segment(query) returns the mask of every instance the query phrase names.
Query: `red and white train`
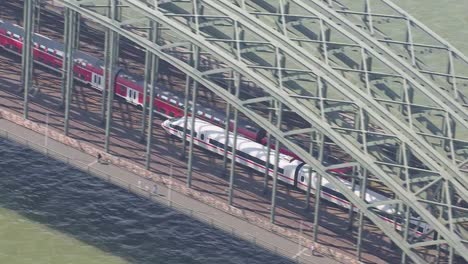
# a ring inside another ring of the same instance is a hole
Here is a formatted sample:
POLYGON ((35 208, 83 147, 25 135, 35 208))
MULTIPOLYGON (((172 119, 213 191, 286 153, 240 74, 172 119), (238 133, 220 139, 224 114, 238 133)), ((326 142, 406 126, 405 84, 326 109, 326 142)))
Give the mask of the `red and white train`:
MULTIPOLYGON (((34 34, 33 39, 34 44, 33 53, 33 57, 35 62, 50 69, 60 72, 63 64, 64 49, 64 45, 40 34, 34 34)), ((80 51, 74 53, 74 63, 73 68, 75 80, 76 79, 96 89, 103 90, 103 61, 80 51)), ((115 77, 115 95, 142 109, 143 105, 143 78, 139 76, 135 76, 124 69, 118 67, 115 77)), ((184 95, 159 86, 154 88, 156 96, 154 102, 155 111, 167 117, 176 117, 183 116, 184 112, 184 95)), ((0 19, 0 47, 7 51, 15 54, 21 56, 22 52, 24 31, 22 27, 0 19)), ((238 128, 238 132, 243 135, 255 141, 266 143, 266 133, 264 129, 259 128, 254 124, 241 119, 238 128)), ((212 123, 223 126, 225 125, 226 117, 223 110, 217 110, 197 104, 197 116, 212 123)), ((283 148, 282 152, 295 155, 283 148)), ((231 119, 230 127, 231 131, 233 127, 233 122, 231 119)))
MULTIPOLYGON (((74 51, 74 57, 73 69, 75 79, 88 85, 94 88, 102 91, 103 87, 103 76, 104 70, 102 61, 81 51, 74 51)), ((34 34, 33 39, 34 46, 33 51, 33 58, 36 63, 58 72, 61 72, 64 54, 64 46, 60 43, 40 34, 34 34)), ((117 68, 115 77, 115 95, 142 109, 143 107, 143 78, 132 74, 122 68, 117 68)), ((180 117, 184 115, 184 95, 167 89, 162 86, 154 87, 155 91, 154 107, 156 112, 167 117, 180 117)), ((22 27, 0 19, 0 47, 9 52, 21 56, 22 52, 24 31, 22 27)), ((266 131, 253 123, 241 119, 238 124, 238 133, 250 139, 265 145, 267 144, 266 131)), ((222 110, 217 110, 197 104, 197 117, 201 118, 209 122, 220 126, 224 126, 226 121, 226 116, 222 110)), ((297 155, 286 149, 280 147, 280 153, 286 154, 295 158, 300 159, 297 155)), ((333 171, 337 173, 347 173, 351 168, 340 168, 333 171)), ((234 128, 233 120, 230 120, 230 131, 234 128)), ((272 149, 275 145, 271 145, 272 149)))
MULTIPOLYGON (((270 155, 267 157, 267 147, 242 136, 238 136, 235 147, 236 151, 235 162, 253 169, 262 173, 265 172, 267 161, 269 165, 268 171, 270 176, 274 177, 275 151, 271 150, 270 155)), ((308 185, 309 177, 311 177, 311 189, 316 189, 317 179, 317 175, 310 166, 302 161, 290 156, 283 154, 279 154, 278 169, 277 176, 279 181, 306 191, 308 185)), ((194 129, 194 144, 216 154, 223 155, 226 140, 225 133, 225 129, 209 123, 196 117, 194 129)), ((321 198, 347 209, 350 207, 350 203, 340 191, 333 186, 326 178, 322 178, 321 187, 321 198)), ((172 118, 167 120, 162 123, 162 127, 168 134, 176 137, 182 139, 183 135, 184 117, 180 118, 172 118)), ((395 224, 391 216, 397 212, 394 204, 384 204, 376 207, 379 216, 390 223, 395 224)), ((389 200, 385 195, 369 189, 365 193, 365 199, 368 203, 389 200)), ((416 218, 411 221, 410 231, 418 235, 426 232, 429 227, 426 223, 420 223, 416 218)), ((227 158, 232 159, 232 153, 234 138, 231 132, 228 134, 227 158)), ((190 140, 191 120, 187 125, 187 135, 186 140, 190 140)), ((349 182, 343 179, 337 178, 348 188, 351 190, 352 186, 349 182)), ((359 196, 360 188, 357 184, 354 193, 359 196)), ((397 222, 396 227, 401 230, 401 225, 397 222)), ((353 206, 355 211, 358 209, 353 206)))

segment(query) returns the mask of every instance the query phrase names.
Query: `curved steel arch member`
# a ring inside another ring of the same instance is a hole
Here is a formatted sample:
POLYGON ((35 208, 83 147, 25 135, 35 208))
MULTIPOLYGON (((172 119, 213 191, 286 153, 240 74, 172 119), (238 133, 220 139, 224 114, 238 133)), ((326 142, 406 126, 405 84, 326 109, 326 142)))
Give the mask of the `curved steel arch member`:
MULTIPOLYGON (((452 45, 446 41, 402 9, 388 0, 371 1, 367 0, 347 2, 342 0, 338 1, 331 1, 327 5, 318 0, 309 0, 304 3, 323 16, 327 16, 339 22, 341 27, 345 28, 355 36, 407 72, 416 81, 431 91, 433 95, 437 96, 450 108, 455 110, 464 120, 468 120, 468 58, 452 45), (406 40, 397 40, 392 36, 393 28, 381 24, 393 25, 406 33, 406 40), (355 10, 356 6, 365 10, 355 10), (418 41, 414 35, 418 35, 418 41), (376 12, 372 7, 376 7, 376 12)), ((451 157, 458 165, 462 169, 468 162, 466 142, 468 131, 456 131, 465 138, 457 145, 465 145, 464 155, 460 155, 461 160, 457 160, 452 146, 451 157)), ((468 167, 463 170, 468 173, 468 167)), ((302 0, 290 0, 296 2, 302 0)), ((452 133, 447 136, 451 138, 452 133)))
POLYGON ((459 50, 426 26, 390 0, 379 0, 375 1, 363 0, 340 0, 328 1, 327 5, 316 0, 308 0, 307 2, 321 9, 325 13, 341 21, 346 20, 351 24, 355 25, 354 29, 358 35, 370 40, 384 44, 402 59, 409 61, 416 70, 437 82, 440 87, 440 92, 445 93, 464 109, 468 109, 468 58, 459 50), (395 36, 390 27, 397 27, 404 31, 405 36, 395 36), (432 60, 439 55, 437 63, 442 65, 436 68, 432 60), (330 14, 330 9, 335 10, 330 14), (402 39, 394 39, 400 37, 402 39))
MULTIPOLYGON (((384 99, 378 90, 382 90, 384 84, 375 82, 378 78, 373 75, 379 74, 383 76, 379 77, 384 80, 383 74, 373 71, 363 63, 364 70, 360 70, 365 76, 359 84, 346 80, 337 72, 333 73, 333 69, 337 71, 357 71, 351 68, 345 69, 337 63, 331 63, 331 55, 327 56, 327 48, 333 44, 324 39, 320 39, 324 55, 321 59, 306 52, 305 47, 299 47, 298 43, 306 40, 306 33, 299 41, 297 36, 292 36, 293 30, 286 25, 297 21, 286 21, 291 17, 297 18, 308 15, 308 19, 315 18, 320 21, 320 31, 324 28, 333 28, 352 42, 355 47, 362 50, 360 59, 365 62, 366 56, 372 56, 373 60, 388 69, 389 74, 389 78, 397 78, 402 80, 401 87, 406 90, 411 87, 427 97, 429 102, 427 104, 429 111, 441 111, 445 117, 445 121, 441 123, 437 120, 424 119, 424 121, 419 121, 421 113, 413 113, 410 108, 417 109, 422 103, 403 102, 410 111, 389 111, 382 116, 394 115, 400 121, 406 121, 409 127, 399 129, 417 134, 426 142, 419 145, 440 164, 449 169, 455 175, 459 175, 459 180, 464 186, 468 186, 468 175, 459 170, 457 166, 453 166, 455 162, 461 163, 468 156, 468 138, 455 138, 454 130, 463 135, 468 132, 468 114, 461 110, 457 112, 455 107, 451 104, 447 106, 446 102, 454 102, 451 98, 440 100, 438 95, 434 94, 434 89, 429 90, 425 87, 433 84, 427 81, 425 86, 421 85, 396 65, 389 61, 373 49, 323 15, 309 7, 300 0, 273 1, 280 4, 294 3, 301 8, 302 14, 295 14, 290 10, 285 12, 285 8, 278 8, 277 13, 264 6, 265 10, 258 12, 251 11, 252 16, 242 14, 240 10, 232 6, 228 2, 240 2, 231 0, 211 1, 206 0, 207 3, 217 3, 244 20, 250 20, 250 23, 269 31, 271 36, 283 34, 285 39, 274 38, 278 41, 283 41, 284 45, 290 45, 290 49, 298 55, 310 58, 310 63, 319 67, 321 62, 327 64, 321 69, 345 87, 357 87, 364 91, 378 103, 385 107, 390 102, 399 106, 401 102, 396 102, 389 97, 384 99), (272 20, 279 15, 284 16, 280 24, 282 30, 272 28, 266 29, 265 18, 261 22, 254 20, 253 16, 261 12, 261 16, 268 17, 272 20), (447 131, 446 137, 450 142, 447 152, 442 143, 439 147, 430 141, 441 138, 440 133, 442 126, 453 126, 452 131, 447 131), (461 147, 457 150, 463 154, 457 159, 455 146, 461 147), (438 130, 432 131, 427 128, 429 123, 438 130), (329 65, 329 70, 325 67, 329 65)), ((256 7, 261 8, 259 3, 268 2, 263 0, 247 1, 242 1, 244 10, 248 10, 247 5, 257 4, 256 7)), ((394 126, 398 128, 398 122, 393 122, 394 126)), ((408 98, 408 94, 401 99, 408 98)))
MULTIPOLYGON (((326 173, 326 168, 294 142, 286 138, 286 135, 253 111, 246 107, 247 103, 234 98, 222 88, 212 82, 207 73, 194 69, 176 57, 164 52, 164 48, 151 43, 138 35, 123 28, 120 23, 113 23, 108 19, 96 13, 79 6, 79 2, 64 0, 65 5, 128 38, 133 40, 144 47, 175 66, 194 79, 213 91, 253 120, 266 128, 285 145, 302 157, 311 165, 317 167, 317 171, 329 180, 352 202, 361 210, 381 229, 393 240, 397 242, 408 255, 417 262, 423 261, 412 248, 419 245, 411 245, 406 241, 381 219, 376 216, 370 208, 377 205, 365 203, 353 193, 330 175, 326 173)), ((277 89, 278 85, 263 76, 254 72, 244 63, 233 58, 223 50, 209 43, 202 37, 194 33, 183 24, 170 20, 162 13, 158 11, 149 11, 137 1, 126 1, 144 15, 171 29, 173 33, 213 54, 232 69, 253 80, 258 81, 269 94, 295 112, 302 115, 316 129, 336 142, 342 143, 345 150, 374 174, 386 178, 382 175, 391 176, 375 162, 375 158, 363 152, 360 146, 352 143, 324 120, 324 116, 316 116, 313 110, 301 103, 291 99, 291 94, 282 89, 277 89)), ((433 217, 421 204, 411 204, 419 199, 390 179, 384 180, 401 199, 394 202, 404 204, 416 212, 439 232, 450 246, 461 252, 464 247, 460 238, 446 228, 444 223, 433 217)), ((364 106, 360 105, 361 112, 364 106)))

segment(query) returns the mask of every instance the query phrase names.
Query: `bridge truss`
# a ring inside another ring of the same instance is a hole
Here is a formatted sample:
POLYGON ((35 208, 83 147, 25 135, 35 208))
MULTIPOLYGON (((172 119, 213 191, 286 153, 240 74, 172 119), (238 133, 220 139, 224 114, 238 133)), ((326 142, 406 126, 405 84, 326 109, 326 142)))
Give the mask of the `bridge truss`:
MULTIPOLYGON (((452 263, 456 254, 468 262, 468 176, 468 113, 467 108, 468 60, 458 51, 410 16, 387 0, 371 1, 267 0, 105 0, 98 3, 93 0, 59 0, 65 7, 65 52, 63 96, 65 104, 65 132, 68 131, 68 116, 73 84, 72 55, 79 38, 79 17, 83 16, 106 28, 106 75, 112 76, 118 51, 118 37, 126 38, 146 50, 145 83, 153 86, 158 68, 158 60, 164 60, 187 75, 186 101, 192 89, 192 111, 196 112, 197 89, 202 85, 228 104, 227 113, 234 109, 234 119, 247 118, 265 128, 278 145, 285 146, 313 167, 319 175, 318 182, 324 177, 340 191, 358 210, 357 254, 360 258, 364 216, 386 234, 402 251, 402 262, 426 263, 432 257, 452 263), (378 216, 377 208, 386 204, 395 205, 399 213, 391 217, 402 224, 401 231, 378 216), (383 202, 366 202, 363 195, 367 189, 377 186, 387 192, 390 200, 383 202), (353 173, 349 177, 352 188, 330 169, 353 166, 353 173), (414 237, 410 222, 432 226, 422 237, 414 237), (402 24, 405 40, 399 39, 401 32, 392 31, 392 25, 402 24), (330 162, 331 157, 337 157, 342 163, 330 162), (438 63, 443 59, 445 66, 438 63)), ((109 147, 114 82, 110 77, 103 94, 103 118, 106 112, 106 152, 109 147)), ((24 45, 24 80, 30 79, 31 45, 24 45)), ((147 163, 148 167, 153 122, 147 122, 145 116, 142 126, 143 135, 147 124, 147 163)), ((187 185, 191 186, 192 140, 189 149, 187 185)), ((318 198, 315 203, 314 239, 316 239, 320 202, 318 198)), ((276 182, 274 178, 272 194, 271 219, 274 223, 276 182)), ((229 203, 233 198, 233 167, 231 165, 229 203)), ((25 13, 25 29, 33 28, 32 19, 25 13)), ((30 12, 34 1, 25 0, 25 12, 30 12)), ((355 217, 350 209, 349 221, 351 226, 355 217)), ((144 96, 154 98, 154 89, 144 96)), ((149 121, 154 117, 150 104, 149 121)), ((25 114, 27 118, 27 96, 25 96, 25 114)), ((314 195, 319 196, 321 189, 317 188, 314 195)), ((30 82, 24 81, 26 92, 30 82)))

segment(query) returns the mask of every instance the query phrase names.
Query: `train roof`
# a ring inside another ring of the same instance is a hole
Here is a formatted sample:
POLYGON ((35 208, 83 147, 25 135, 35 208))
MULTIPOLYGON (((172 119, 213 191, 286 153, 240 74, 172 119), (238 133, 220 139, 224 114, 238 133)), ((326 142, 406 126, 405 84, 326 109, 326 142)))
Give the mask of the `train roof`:
MULTIPOLYGON (((53 40, 45 36, 35 33, 32 40, 37 44, 46 46, 47 48, 54 49, 58 54, 63 54, 64 48, 63 44, 55 40, 53 40)), ((203 106, 197 103, 197 110, 198 114, 203 113, 206 117, 214 119, 216 121, 226 122, 226 115, 218 109, 212 109, 212 108, 203 106)), ((184 95, 179 92, 171 90, 168 88, 160 85, 155 88, 158 97, 164 96, 171 100, 175 100, 180 105, 184 100, 184 95)), ((75 51, 74 58, 76 60, 81 60, 95 68, 101 68, 104 66, 104 62, 90 55, 80 51, 75 51)), ((135 85, 141 89, 145 85, 142 77, 134 74, 123 68, 117 67, 118 76, 125 79, 133 81, 135 85)), ((21 27, 8 21, 0 20, 0 28, 4 28, 4 29, 20 36, 24 38, 24 29, 21 27)), ((244 120, 239 120, 239 125, 250 130, 258 130, 256 125, 244 120)))
MULTIPOLYGON (((33 34, 33 41, 38 44, 57 51, 63 53, 64 51, 64 45, 56 40, 53 40, 47 37, 37 33, 33 34)), ((103 66, 103 62, 95 57, 80 51, 75 51, 74 59, 79 59, 83 60, 89 64, 93 66, 98 68, 103 66)), ((24 38, 24 29, 17 25, 4 20, 0 20, 0 28, 3 28, 7 30, 24 38)))
MULTIPOLYGON (((266 161, 267 153, 267 147, 261 144, 255 142, 242 136, 238 135, 236 145, 236 149, 250 155, 261 159, 266 161)), ((225 140, 225 129, 207 122, 200 119, 196 118, 195 123, 195 132, 204 134, 204 135, 209 138, 217 141, 224 144, 225 140)), ((297 165, 302 162, 298 160, 293 157, 279 153, 279 163, 281 167, 291 164, 297 165)), ((172 119, 171 124, 181 126, 183 126, 184 118, 172 119)), ((274 164, 275 151, 271 149, 269 160, 270 164, 274 164)), ((234 135, 230 132, 228 137, 229 141, 229 145, 232 146, 234 141, 234 135)), ((191 118, 189 118, 187 128, 191 130, 191 118)))

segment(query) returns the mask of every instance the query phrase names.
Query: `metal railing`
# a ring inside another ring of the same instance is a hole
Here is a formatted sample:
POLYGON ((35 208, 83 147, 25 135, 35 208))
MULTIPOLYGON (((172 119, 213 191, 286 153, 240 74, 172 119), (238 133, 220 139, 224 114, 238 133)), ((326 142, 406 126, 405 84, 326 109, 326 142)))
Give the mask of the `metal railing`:
MULTIPOLYGON (((94 168, 87 164, 75 159, 72 159, 58 152, 51 149, 47 146, 32 142, 22 137, 10 133, 4 129, 0 128, 3 137, 45 154, 48 157, 56 159, 64 162, 68 165, 100 178, 108 182, 125 189, 138 195, 149 199, 162 205, 180 212, 184 214, 197 219, 207 224, 211 227, 223 230, 231 235, 247 241, 251 243, 255 246, 259 246, 271 253, 286 257, 296 263, 309 263, 298 253, 305 248, 299 248, 299 252, 293 252, 270 243, 249 233, 238 231, 234 227, 217 220, 207 214, 210 213, 195 210, 188 208, 182 204, 173 201, 161 195, 155 195, 151 189, 147 189, 118 178, 98 169, 94 168)), ((176 192, 168 186, 168 190, 176 192)), ((319 249, 315 249, 316 252, 321 253, 319 249)), ((47 137, 45 137, 45 142, 47 142, 47 137)), ((299 242, 297 242, 299 247, 299 242)))

